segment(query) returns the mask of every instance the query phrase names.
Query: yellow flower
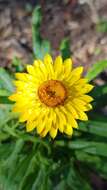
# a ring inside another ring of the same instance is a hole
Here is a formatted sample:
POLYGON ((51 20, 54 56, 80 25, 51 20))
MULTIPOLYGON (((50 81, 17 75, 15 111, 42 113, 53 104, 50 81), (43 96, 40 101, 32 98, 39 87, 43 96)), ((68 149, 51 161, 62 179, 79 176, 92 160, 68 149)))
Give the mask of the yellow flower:
POLYGON ((8 98, 16 102, 13 109, 14 112, 20 112, 20 122, 26 122, 26 130, 29 132, 36 128, 37 132, 41 137, 45 137, 49 133, 52 138, 56 137, 58 130, 62 133, 64 133, 71 136, 73 133, 73 128, 78 128, 77 119, 86 121, 88 118, 85 111, 89 111, 92 107, 90 103, 93 99, 93 98, 85 94, 92 90, 93 86, 89 84, 87 84, 87 80, 81 76, 83 71, 83 67, 78 67, 72 70, 72 61, 70 58, 63 61, 61 56, 56 57, 54 63, 51 56, 47 54, 43 61, 39 60, 35 60, 33 65, 27 65, 27 73, 16 73, 16 77, 17 79, 14 83, 16 87, 16 92, 8 98))

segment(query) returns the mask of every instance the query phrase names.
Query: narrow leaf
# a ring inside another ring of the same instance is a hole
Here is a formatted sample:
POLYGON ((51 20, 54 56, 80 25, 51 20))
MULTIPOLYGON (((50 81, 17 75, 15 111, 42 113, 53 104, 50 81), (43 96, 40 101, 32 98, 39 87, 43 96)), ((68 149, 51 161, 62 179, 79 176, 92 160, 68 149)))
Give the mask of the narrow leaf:
POLYGON ((102 60, 100 61, 95 64, 94 63, 91 69, 90 69, 86 75, 86 77, 88 80, 89 81, 93 80, 95 77, 96 77, 103 71, 107 68, 107 60, 102 60))
POLYGON ((90 133, 105 137, 107 137, 107 123, 106 122, 96 121, 89 121, 85 122, 80 122, 79 125, 79 130, 90 133))
POLYGON ((0 88, 7 90, 10 92, 13 92, 14 88, 12 83, 12 79, 8 73, 7 73, 5 69, 1 68, 0 69, 0 88))
POLYGON ((36 6, 36 7, 33 12, 32 21, 32 33, 33 47, 34 57, 39 59, 43 59, 43 58, 46 53, 50 53, 50 42, 48 40, 44 40, 41 35, 40 32, 40 28, 42 20, 42 15, 41 8, 40 6, 36 6))
POLYGON ((60 49, 63 59, 70 58, 71 56, 70 46, 70 42, 68 38, 64 38, 61 42, 60 47, 60 49))
POLYGON ((97 155, 107 157, 107 144, 102 142, 95 142, 84 140, 76 140, 78 141, 73 141, 68 143, 68 147, 72 149, 78 149, 78 150, 80 149, 85 152, 95 155, 97 155))

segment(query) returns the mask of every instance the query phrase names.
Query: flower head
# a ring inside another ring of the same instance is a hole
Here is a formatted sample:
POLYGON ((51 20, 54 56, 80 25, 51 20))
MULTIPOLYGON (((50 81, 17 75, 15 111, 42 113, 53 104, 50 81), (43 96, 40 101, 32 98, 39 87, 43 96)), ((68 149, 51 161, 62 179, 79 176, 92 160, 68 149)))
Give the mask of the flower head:
POLYGON ((9 99, 16 102, 13 108, 13 112, 20 112, 20 122, 26 122, 26 130, 29 132, 36 128, 37 132, 41 137, 45 137, 49 133, 52 138, 55 138, 58 132, 58 130, 62 133, 69 135, 73 135, 73 128, 78 128, 77 119, 82 120, 89 120, 85 112, 93 108, 90 103, 93 99, 93 98, 86 94, 92 90, 93 86, 87 83, 87 80, 81 76, 83 71, 83 67, 79 67, 72 69, 72 59, 67 59, 63 62, 61 55, 57 57, 53 63, 51 56, 47 54, 43 61, 39 60, 35 60, 33 65, 27 65, 27 73, 16 73, 16 77, 17 79, 14 83, 16 87, 16 92, 9 97, 9 99))

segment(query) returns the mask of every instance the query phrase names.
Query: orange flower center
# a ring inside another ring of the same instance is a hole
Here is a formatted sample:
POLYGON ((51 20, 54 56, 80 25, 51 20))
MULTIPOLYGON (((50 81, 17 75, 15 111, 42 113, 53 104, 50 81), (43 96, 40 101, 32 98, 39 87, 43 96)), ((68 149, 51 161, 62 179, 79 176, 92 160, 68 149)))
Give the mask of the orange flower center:
POLYGON ((38 90, 38 94, 39 98, 41 101, 41 102, 50 107, 55 107, 59 105, 63 105, 65 100, 67 97, 67 91, 65 87, 62 82, 55 80, 48 80, 41 84, 38 90))

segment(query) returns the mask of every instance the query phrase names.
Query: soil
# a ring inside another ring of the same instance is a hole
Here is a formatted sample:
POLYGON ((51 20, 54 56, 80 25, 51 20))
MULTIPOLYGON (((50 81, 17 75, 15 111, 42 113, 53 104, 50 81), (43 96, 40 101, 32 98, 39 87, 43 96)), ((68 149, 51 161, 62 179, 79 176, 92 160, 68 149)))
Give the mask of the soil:
MULTIPOLYGON (((74 66, 81 65, 85 66, 85 71, 87 71, 91 65, 97 62, 97 61, 107 59, 107 32, 99 32, 96 26, 102 19, 107 20, 107 1, 105 0, 99 1, 101 0, 61 0, 63 1, 57 0, 50 0, 45 1, 43 0, 39 1, 29 0, 0 0, 0 66, 11 69, 11 64, 14 57, 22 58, 21 59, 23 63, 31 63, 32 59, 32 43, 31 20, 32 12, 35 5, 39 3, 42 7, 43 17, 41 28, 41 34, 43 38, 50 40, 53 50, 52 55, 54 57, 59 54, 59 47, 62 40, 65 37, 69 38, 70 42, 70 49, 72 57, 74 61, 74 66)), ((94 82, 100 85, 104 84, 107 80, 107 71, 106 71, 98 77, 94 82)), ((105 184, 101 179, 97 188, 97 183, 94 183, 95 189, 99 189, 100 185, 102 190, 107 188, 105 184)))

